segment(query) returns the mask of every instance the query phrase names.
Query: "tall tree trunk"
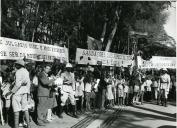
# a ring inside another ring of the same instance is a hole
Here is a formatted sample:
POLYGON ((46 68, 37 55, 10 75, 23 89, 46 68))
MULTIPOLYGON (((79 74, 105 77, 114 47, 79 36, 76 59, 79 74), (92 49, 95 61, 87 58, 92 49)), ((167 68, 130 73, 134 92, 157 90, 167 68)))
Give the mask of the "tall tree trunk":
POLYGON ((116 24, 115 22, 114 27, 108 39, 108 41, 105 51, 109 52, 110 50, 110 49, 112 42, 113 39, 117 29, 117 22, 116 24))
POLYGON ((106 19, 104 24, 103 29, 100 40, 103 42, 104 40, 105 35, 106 31, 107 23, 107 19, 106 19))
POLYGON ((111 48, 112 41, 115 35, 117 28, 117 27, 120 17, 121 10, 120 7, 118 12, 116 9, 115 14, 115 22, 114 27, 112 31, 109 36, 107 45, 105 51, 109 52, 110 50, 110 46, 111 48))

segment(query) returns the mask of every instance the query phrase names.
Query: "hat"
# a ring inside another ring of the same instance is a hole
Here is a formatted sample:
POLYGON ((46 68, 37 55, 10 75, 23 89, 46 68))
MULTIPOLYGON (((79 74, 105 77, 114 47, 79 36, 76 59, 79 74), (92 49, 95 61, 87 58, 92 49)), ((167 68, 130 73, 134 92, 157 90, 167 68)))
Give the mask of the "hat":
POLYGON ((162 68, 163 71, 169 71, 165 68, 162 68))
POLYGON ((14 63, 17 64, 18 64, 22 66, 25 66, 25 62, 22 60, 18 60, 14 63))
POLYGON ((66 66, 66 68, 72 68, 72 65, 69 63, 67 63, 66 66))

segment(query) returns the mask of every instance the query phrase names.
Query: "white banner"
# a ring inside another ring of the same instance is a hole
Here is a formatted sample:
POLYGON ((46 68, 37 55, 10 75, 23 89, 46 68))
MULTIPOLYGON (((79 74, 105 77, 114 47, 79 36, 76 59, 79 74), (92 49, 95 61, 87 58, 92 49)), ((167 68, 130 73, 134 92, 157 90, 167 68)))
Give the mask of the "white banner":
POLYGON ((103 64, 101 65, 108 66, 115 66, 119 67, 124 66, 122 67, 127 67, 127 66, 132 64, 132 57, 134 56, 130 55, 119 54, 108 52, 102 51, 90 50, 77 48, 76 55, 76 62, 79 64, 83 64, 96 65, 101 62, 103 64))
POLYGON ((31 59, 37 61, 41 61, 45 60, 47 62, 53 62, 53 60, 54 58, 59 59, 63 63, 64 61, 68 62, 68 49, 66 48, 61 47, 57 46, 50 45, 38 43, 31 42, 19 40, 2 37, 0 37, 0 59, 7 59, 11 60, 24 59, 22 58, 26 57, 26 59, 31 59))
POLYGON ((156 56, 152 56, 152 57, 149 61, 143 60, 139 55, 138 58, 138 67, 141 68, 159 68, 157 69, 166 68, 170 68, 175 69, 176 67, 176 57, 170 57, 156 56))

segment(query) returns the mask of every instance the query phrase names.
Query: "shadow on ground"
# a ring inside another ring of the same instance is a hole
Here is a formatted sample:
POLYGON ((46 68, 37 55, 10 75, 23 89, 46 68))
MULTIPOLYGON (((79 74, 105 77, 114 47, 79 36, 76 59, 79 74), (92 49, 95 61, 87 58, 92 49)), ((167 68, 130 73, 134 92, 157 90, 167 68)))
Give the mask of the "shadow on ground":
MULTIPOLYGON (((124 110, 126 111, 123 111, 119 113, 118 114, 115 121, 111 124, 112 125, 108 127, 111 128, 118 128, 116 127, 123 128, 152 128, 151 123, 149 126, 145 126, 143 125, 143 121, 144 121, 148 120, 147 121, 151 122, 151 120, 159 120, 170 121, 175 122, 176 120, 177 119, 170 117, 172 116, 167 117, 169 116, 163 116, 163 115, 167 113, 165 113, 161 116, 153 114, 149 114, 137 111, 128 110, 124 110)), ((175 128, 175 126, 165 125, 166 126, 161 126, 157 128, 175 128)), ((148 110, 151 111, 151 109, 142 108, 140 107, 140 109, 148 110)), ((152 109, 152 112, 157 113, 159 112, 157 111, 153 111, 152 109)), ((139 107, 139 106, 137 107, 138 109, 139 107)), ((133 106, 135 107, 137 106, 133 106)))
POLYGON ((165 125, 163 126, 157 127, 160 128, 176 128, 176 126, 165 125))
POLYGON ((175 118, 176 120, 176 113, 172 113, 174 114, 164 112, 151 109, 138 106, 131 106, 133 107, 144 110, 152 112, 166 116, 168 116, 172 118, 175 118))

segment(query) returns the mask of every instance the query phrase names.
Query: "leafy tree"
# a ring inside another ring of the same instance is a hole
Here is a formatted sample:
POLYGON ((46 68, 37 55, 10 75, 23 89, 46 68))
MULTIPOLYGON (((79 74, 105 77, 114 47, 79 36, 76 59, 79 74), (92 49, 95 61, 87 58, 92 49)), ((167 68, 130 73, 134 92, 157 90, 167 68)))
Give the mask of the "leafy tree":
MULTIPOLYGON (((18 39, 56 45, 69 47, 70 57, 74 59, 75 57, 74 53, 77 47, 83 48, 87 48, 86 40, 88 35, 98 40, 102 40, 103 50, 105 50, 117 53, 131 54, 133 49, 132 37, 128 35, 130 31, 148 32, 148 37, 138 38, 138 49, 145 51, 149 51, 144 49, 152 45, 156 45, 157 49, 164 49, 167 47, 170 51, 171 47, 157 43, 161 40, 170 40, 165 43, 173 42, 173 46, 175 42, 169 39, 163 27, 169 14, 162 12, 170 6, 170 2, 164 1, 158 1, 154 2, 150 1, 131 2, 125 1, 46 1, 24 0, 2 0, 2 36, 18 39)), ((170 55, 175 56, 176 50, 172 55, 168 51, 166 55, 170 55)), ((156 52, 152 54, 159 54, 163 54, 160 52, 156 52)), ((158 51, 153 49, 149 49, 153 51, 158 51)))

